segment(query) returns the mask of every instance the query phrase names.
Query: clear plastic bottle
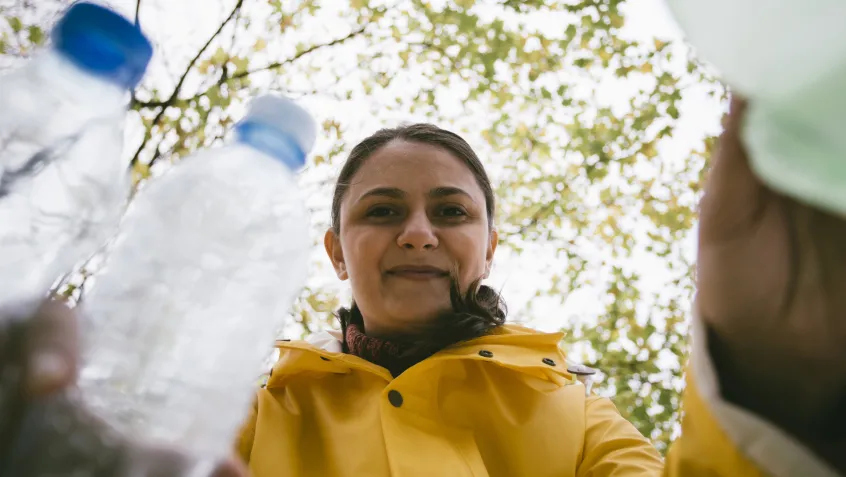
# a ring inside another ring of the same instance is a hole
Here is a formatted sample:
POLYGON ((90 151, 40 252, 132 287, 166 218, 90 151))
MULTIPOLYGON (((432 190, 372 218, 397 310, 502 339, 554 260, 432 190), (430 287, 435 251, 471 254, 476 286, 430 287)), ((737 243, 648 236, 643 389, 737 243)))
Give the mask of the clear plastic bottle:
POLYGON ((308 113, 287 99, 265 95, 254 101, 245 119, 237 125, 235 143, 188 157, 139 193, 129 207, 111 253, 84 300, 82 312, 86 362, 80 384, 83 398, 108 420, 134 435, 178 446, 199 455, 214 458, 227 454, 254 396, 256 377, 271 351, 273 340, 307 276, 310 246, 308 213, 293 176, 315 141, 315 124, 308 113))
POLYGON ((0 302, 29 300, 44 295, 52 283, 75 264, 93 254, 114 231, 124 207, 129 186, 126 162, 122 160, 123 126, 130 90, 139 82, 152 55, 152 47, 139 29, 115 12, 92 4, 81 2, 74 5, 64 14, 53 30, 51 47, 22 67, 0 78, 0 302))
POLYGON ((796 198, 837 213, 846 213, 846 89, 846 30, 841 26, 846 14, 846 1, 836 0, 668 0, 668 4, 688 39, 702 58, 715 66, 727 84, 749 100, 743 135, 754 171, 769 185, 796 198))

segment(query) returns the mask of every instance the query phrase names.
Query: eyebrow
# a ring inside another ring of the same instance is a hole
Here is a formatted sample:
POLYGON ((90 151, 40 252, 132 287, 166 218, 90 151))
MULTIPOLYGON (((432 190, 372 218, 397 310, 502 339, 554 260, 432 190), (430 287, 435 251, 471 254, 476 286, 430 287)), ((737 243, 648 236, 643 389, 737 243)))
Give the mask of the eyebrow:
POLYGON ((438 187, 433 189, 429 191, 429 196, 433 198, 441 198, 454 195, 462 195, 472 200, 473 199, 471 195, 463 189, 456 187, 438 187))
POLYGON ((406 195, 405 192, 400 189, 396 188, 378 187, 380 188, 375 188, 368 191, 359 197, 358 201, 371 197, 387 197, 391 198, 400 199, 406 195))
MULTIPOLYGON (((359 199, 360 201, 369 197, 385 197, 397 199, 402 199, 407 195, 404 191, 398 188, 383 187, 379 187, 370 190, 363 194, 359 199)), ((462 195, 473 200, 472 196, 469 193, 462 189, 457 187, 437 187, 430 190, 429 196, 433 198, 441 198, 454 195, 462 195)))

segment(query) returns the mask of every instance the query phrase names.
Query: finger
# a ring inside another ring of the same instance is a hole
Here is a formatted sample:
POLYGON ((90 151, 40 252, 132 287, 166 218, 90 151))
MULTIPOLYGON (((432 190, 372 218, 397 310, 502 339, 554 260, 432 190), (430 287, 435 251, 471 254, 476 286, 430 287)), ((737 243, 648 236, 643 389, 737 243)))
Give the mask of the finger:
POLYGON ((130 443, 127 449, 127 453, 118 475, 141 477, 167 477, 195 475, 193 471, 196 467, 196 462, 186 454, 177 450, 157 445, 130 443))
POLYGON ((211 477, 248 477, 248 472, 246 466, 238 458, 232 458, 222 463, 213 473, 211 477))
POLYGON ((77 324, 74 313, 65 305, 56 301, 46 301, 41 305, 33 318, 29 323, 24 345, 25 361, 25 389, 31 397, 45 396, 61 389, 74 382, 76 378, 78 357, 78 347, 77 324))
POLYGON ((165 447, 159 445, 137 444, 130 444, 127 455, 121 467, 120 475, 130 475, 140 477, 171 477, 175 476, 208 477, 247 477, 248 473, 245 466, 237 459, 228 459, 222 462, 215 462, 203 459, 196 459, 178 449, 165 447))
POLYGON ((730 111, 723 122, 724 130, 720 137, 712 158, 711 168, 705 187, 705 192, 700 205, 700 241, 711 242, 729 239, 750 230, 765 204, 768 192, 752 170, 742 138, 742 129, 746 102, 738 97, 732 97, 730 111))

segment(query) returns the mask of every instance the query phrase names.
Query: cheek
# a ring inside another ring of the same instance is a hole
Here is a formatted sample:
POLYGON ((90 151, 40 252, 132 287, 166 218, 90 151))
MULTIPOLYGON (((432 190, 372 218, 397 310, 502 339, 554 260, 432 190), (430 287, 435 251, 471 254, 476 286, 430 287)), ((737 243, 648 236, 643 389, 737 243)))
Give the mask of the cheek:
POLYGON ((382 234, 367 229, 351 227, 347 233, 342 235, 342 244, 346 261, 350 287, 351 287, 354 299, 364 314, 373 315, 380 313, 382 298, 382 287, 381 264, 386 248, 386 242, 382 234))
POLYGON ((464 230, 450 235, 448 242, 452 259, 458 261, 460 269, 460 276, 465 285, 477 279, 485 273, 487 252, 489 236, 486 229, 482 231, 476 230, 464 230))
POLYGON ((381 259, 385 249, 384 238, 377 234, 363 230, 351 228, 346 234, 342 235, 342 245, 344 252, 347 268, 351 278, 355 276, 369 277, 369 281, 373 279, 372 275, 380 272, 380 268, 381 259))

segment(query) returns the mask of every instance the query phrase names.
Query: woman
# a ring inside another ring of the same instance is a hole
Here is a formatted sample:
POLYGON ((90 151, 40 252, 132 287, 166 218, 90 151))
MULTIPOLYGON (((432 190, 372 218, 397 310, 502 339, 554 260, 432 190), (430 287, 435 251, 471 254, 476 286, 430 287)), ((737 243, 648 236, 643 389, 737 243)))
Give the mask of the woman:
POLYGON ((505 308, 496 292, 479 283, 488 276, 497 246, 497 233, 494 227, 495 198, 485 170, 470 146, 459 136, 430 125, 421 124, 379 131, 356 146, 342 169, 334 193, 331 228, 326 232, 324 246, 339 279, 351 282, 353 306, 339 311, 342 333, 318 336, 309 343, 282 342, 281 354, 237 447, 255 477, 282 475, 352 476, 357 475, 524 475, 659 476, 663 465, 657 451, 617 411, 609 400, 586 394, 558 346, 561 334, 544 334, 505 324, 505 308))
MULTIPOLYGON (((487 274, 497 243, 491 220, 494 208, 483 171, 461 140, 441 132, 410 141, 383 132, 357 148, 344 170, 336 192, 332 230, 326 234, 326 248, 340 278, 351 280, 356 302, 341 314, 345 333, 310 343, 282 343, 282 354, 237 444, 257 477, 267 475, 401 475, 657 475, 659 466, 654 452, 605 400, 587 396, 563 365, 556 337, 504 325, 498 295, 475 283, 487 274)), ((843 391, 846 387, 846 300, 846 222, 771 192, 751 172, 739 135, 743 107, 736 102, 715 156, 701 210, 697 309, 699 316, 681 438, 672 447, 663 475, 676 477, 827 476, 845 473, 843 391)), ((91 475, 183 475, 191 458, 115 438, 71 402, 54 396, 74 380, 77 357, 70 310, 51 303, 26 321, 6 312, 0 322, 0 377, 4 383, 23 367, 24 387, 0 387, 0 429, 17 428, 7 403, 19 394, 25 405, 63 417, 63 427, 36 424, 27 428, 43 445, 9 451, 22 437, 0 431, 0 465, 13 453, 26 468, 77 469, 84 465, 91 475)), ((234 461, 218 470, 221 476, 243 475, 234 461)))

